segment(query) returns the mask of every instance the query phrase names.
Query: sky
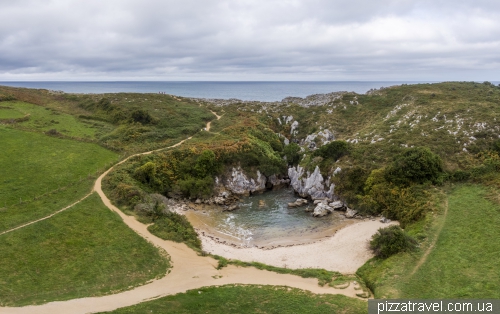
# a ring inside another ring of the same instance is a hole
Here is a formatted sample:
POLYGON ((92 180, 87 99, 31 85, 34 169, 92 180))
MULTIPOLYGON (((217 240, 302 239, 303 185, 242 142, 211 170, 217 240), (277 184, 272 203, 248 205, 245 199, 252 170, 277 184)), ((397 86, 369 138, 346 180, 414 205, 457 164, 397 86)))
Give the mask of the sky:
POLYGON ((289 81, 391 81, 500 81, 500 1, 496 0, 266 0, 55 0, 0 0, 0 81, 26 81, 30 80, 65 81, 147 80, 176 81, 289 81))

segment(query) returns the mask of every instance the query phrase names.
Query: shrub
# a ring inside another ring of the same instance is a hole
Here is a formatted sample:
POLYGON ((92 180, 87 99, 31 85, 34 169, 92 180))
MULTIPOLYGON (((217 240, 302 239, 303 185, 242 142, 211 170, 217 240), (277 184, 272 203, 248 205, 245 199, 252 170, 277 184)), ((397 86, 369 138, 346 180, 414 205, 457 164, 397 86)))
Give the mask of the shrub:
POLYGON ((394 225, 386 228, 380 228, 376 234, 372 238, 370 242, 370 248, 374 253, 376 257, 384 259, 390 256, 400 252, 405 252, 412 251, 416 249, 417 244, 416 240, 411 237, 402 230, 399 226, 394 225))
POLYGON ((429 209, 429 204, 426 193, 422 191, 423 185, 413 185, 409 187, 404 187, 398 186, 391 182, 385 181, 385 169, 377 169, 372 171, 365 184, 365 191, 366 195, 359 197, 359 208, 366 213, 371 214, 381 213, 387 217, 394 220, 398 220, 403 227, 412 222, 417 221, 422 218, 429 209))
POLYGON ((433 153, 427 147, 415 147, 407 150, 395 158, 391 165, 386 169, 385 173, 387 181, 391 182, 397 185, 407 186, 413 183, 421 184, 429 181, 433 183, 438 183, 443 171, 442 161, 440 157, 433 153))
POLYGON ((198 237, 194 229, 187 219, 187 218, 183 216, 173 212, 165 211, 163 216, 156 220, 154 225, 149 226, 148 229, 151 233, 163 239, 178 242, 183 242, 192 248, 197 249, 201 249, 201 242, 198 237))
POLYGON ((300 147, 298 144, 294 143, 290 143, 290 144, 284 147, 283 155, 286 157, 286 162, 287 160, 288 165, 295 166, 299 163, 300 159, 300 147))
POLYGON ((131 114, 131 117, 134 122, 137 122, 143 124, 150 124, 154 122, 154 120, 152 116, 146 111, 141 109, 136 109, 138 110, 134 110, 131 114))
POLYGON ((349 150, 349 146, 347 142, 343 141, 332 141, 313 152, 313 157, 315 157, 319 156, 325 159, 333 159, 334 162, 343 156, 348 154, 349 150))

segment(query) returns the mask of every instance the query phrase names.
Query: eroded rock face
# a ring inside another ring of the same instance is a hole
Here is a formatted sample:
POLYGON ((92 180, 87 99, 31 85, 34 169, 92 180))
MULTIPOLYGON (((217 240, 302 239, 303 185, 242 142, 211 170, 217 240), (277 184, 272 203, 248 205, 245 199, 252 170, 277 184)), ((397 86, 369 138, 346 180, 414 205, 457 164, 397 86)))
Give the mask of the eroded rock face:
POLYGON ((305 172, 303 168, 300 165, 296 167, 292 167, 288 169, 288 174, 290 179, 290 183, 294 189, 300 196, 305 198, 310 196, 313 200, 320 199, 327 199, 333 202, 334 194, 334 184, 327 184, 330 182, 325 182, 320 172, 319 167, 316 167, 313 173, 305 172))
POLYGON ((274 175, 270 175, 267 181, 268 186, 269 184, 274 188, 276 188, 284 186, 289 184, 291 180, 282 178, 280 176, 274 175))
POLYGON ((248 195, 251 193, 262 192, 266 190, 266 186, 267 178, 258 171, 256 181, 252 178, 248 178, 241 168, 233 168, 231 174, 224 183, 224 186, 230 191, 235 194, 240 195, 248 195))

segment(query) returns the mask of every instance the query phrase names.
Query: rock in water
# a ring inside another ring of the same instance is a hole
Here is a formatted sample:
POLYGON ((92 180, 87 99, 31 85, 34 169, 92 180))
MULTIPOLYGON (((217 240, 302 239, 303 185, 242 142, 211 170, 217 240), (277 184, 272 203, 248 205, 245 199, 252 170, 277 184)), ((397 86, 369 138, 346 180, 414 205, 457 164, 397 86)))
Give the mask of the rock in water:
POLYGON ((232 205, 228 207, 223 209, 223 211, 232 211, 239 208, 239 205, 237 204, 233 204, 235 205, 232 205))
POLYGON ((316 217, 320 217, 325 216, 330 213, 331 213, 333 209, 327 205, 323 203, 319 203, 315 208, 313 212, 313 216, 316 217))
POLYGON ((354 218, 354 217, 357 213, 357 211, 353 209, 351 209, 347 207, 345 215, 346 218, 354 218))
POLYGON ((309 202, 305 199, 297 199, 296 201, 292 203, 288 203, 288 207, 290 207, 290 208, 302 206, 307 204, 309 202))

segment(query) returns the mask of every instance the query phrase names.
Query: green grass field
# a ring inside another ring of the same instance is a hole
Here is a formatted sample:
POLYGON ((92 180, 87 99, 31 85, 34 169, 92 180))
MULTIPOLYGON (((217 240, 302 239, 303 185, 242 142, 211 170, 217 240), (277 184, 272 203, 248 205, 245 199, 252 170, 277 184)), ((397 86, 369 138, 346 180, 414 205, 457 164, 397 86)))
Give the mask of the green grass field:
POLYGON ((128 289, 132 286, 141 284, 151 279, 165 274, 169 265, 167 259, 159 253, 157 249, 148 243, 123 224, 119 216, 109 210, 102 204, 98 195, 94 193, 80 204, 51 218, 12 232, 0 236, 0 305, 17 306, 43 303, 56 300, 64 300, 80 297, 101 295, 128 289))
POLYGON ((444 217, 443 212, 421 229, 427 229, 428 238, 424 243, 420 251, 413 254, 401 254, 391 257, 386 260, 371 260, 357 272, 373 290, 376 298, 500 298, 500 227, 500 205, 485 198, 488 192, 487 188, 473 185, 463 185, 455 188, 448 194, 448 214, 444 217), (444 224, 436 242, 435 246, 420 267, 412 274, 430 243, 436 236, 440 224, 444 224))
POLYGON ((92 188, 96 178, 94 177, 87 177, 82 180, 68 186, 48 193, 35 199, 29 199, 20 204, 16 204, 6 207, 0 208, 0 233, 11 229, 32 221, 45 217, 65 207, 74 203, 89 193, 92 188))
POLYGON ((166 297, 106 313, 118 314, 133 313, 174 313, 179 314, 184 313, 188 314, 199 313, 215 313, 219 314, 230 313, 274 313, 278 314, 287 313, 316 313, 320 314, 329 313, 367 313, 367 302, 339 295, 316 295, 302 290, 283 287, 263 286, 237 286, 230 285, 219 287, 207 287, 188 291, 188 292, 166 297))
POLYGON ((14 107, 7 104, 2 104, 4 105, 0 105, 0 120, 7 119, 15 119, 24 117, 25 115, 24 113, 18 110, 14 107))
POLYGON ((14 109, 10 110, 0 109, 0 119, 5 119, 3 116, 9 112, 17 112, 18 116, 12 118, 19 118, 30 114, 30 119, 19 124, 19 125, 30 130, 36 130, 45 132, 54 129, 60 133, 67 136, 79 138, 94 139, 98 138, 101 135, 112 130, 113 126, 107 123, 100 121, 95 121, 89 122, 79 119, 73 115, 65 113, 49 108, 18 101, 12 101, 8 102, 2 102, 3 106, 7 106, 14 109))
POLYGON ((118 155, 95 144, 56 138, 42 134, 23 131, 6 127, 0 125, 0 141, 2 145, 0 152, 1 175, 0 180, 0 207, 9 207, 20 202, 29 200, 81 180, 90 174, 94 174, 98 171, 104 170, 107 165, 118 160, 118 155))

